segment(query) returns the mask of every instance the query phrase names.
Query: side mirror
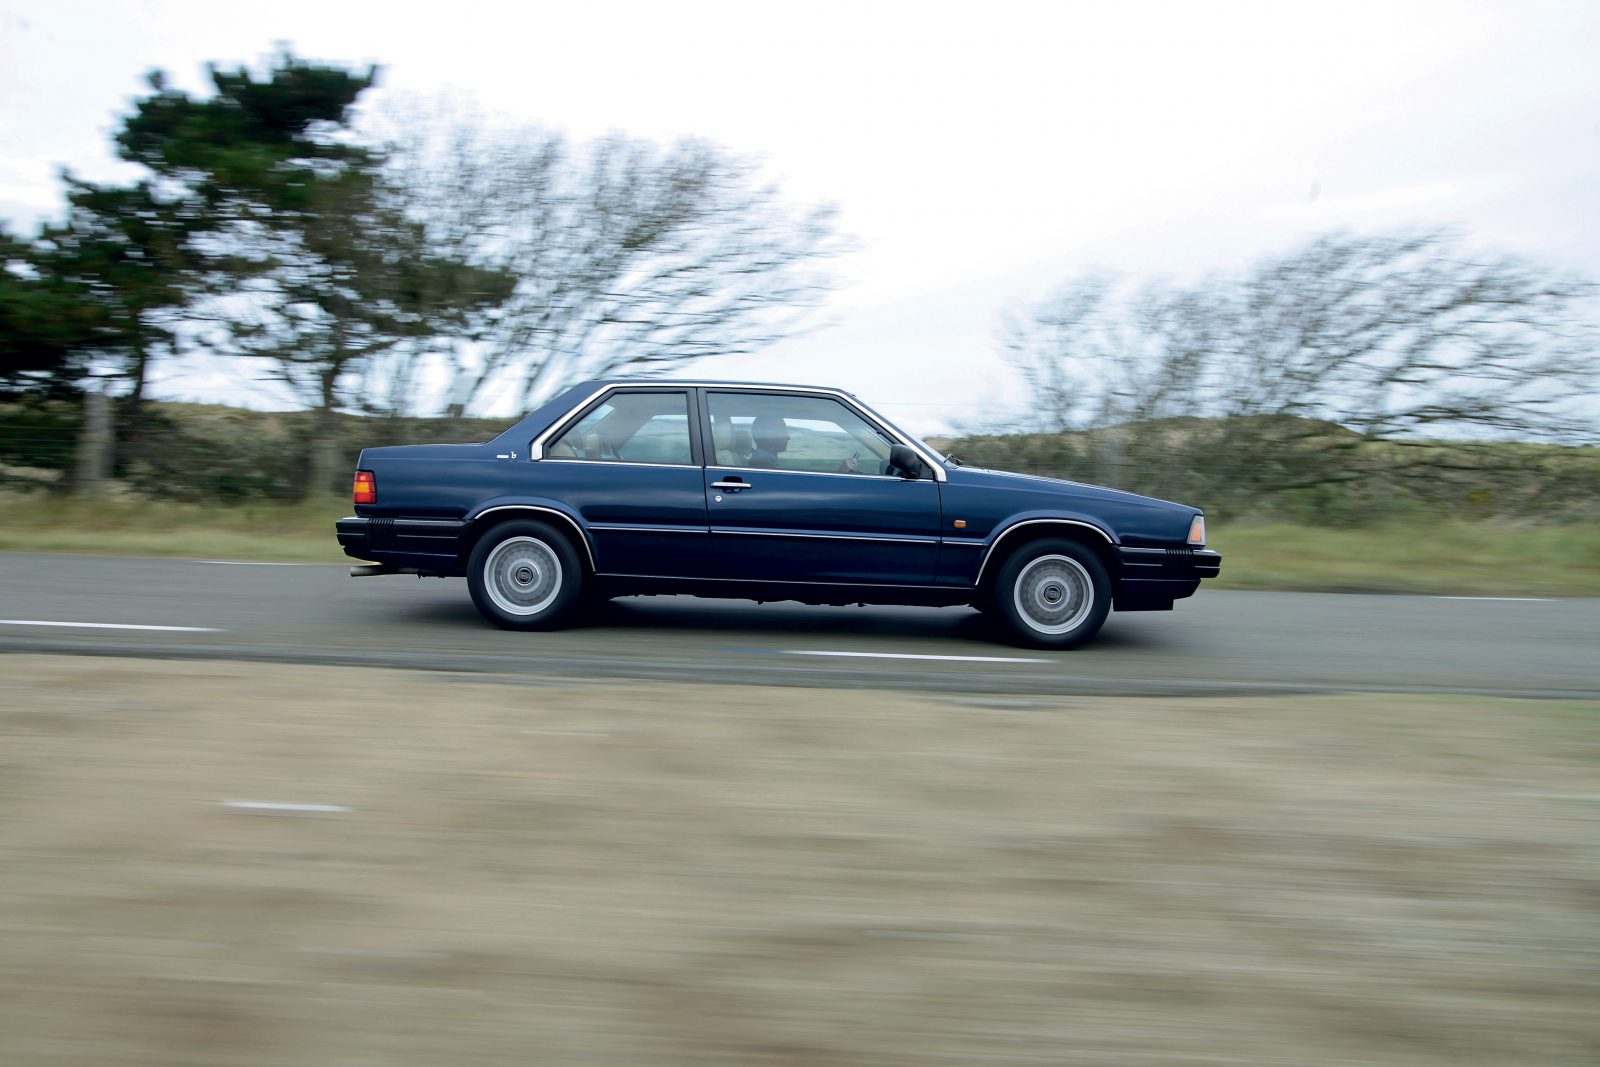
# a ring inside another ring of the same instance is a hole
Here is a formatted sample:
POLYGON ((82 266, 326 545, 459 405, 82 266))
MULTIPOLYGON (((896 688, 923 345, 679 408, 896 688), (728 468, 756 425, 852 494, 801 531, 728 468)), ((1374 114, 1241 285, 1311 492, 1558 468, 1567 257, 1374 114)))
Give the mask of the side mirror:
POLYGON ((898 471, 903 479, 913 480, 922 478, 926 466, 916 452, 908 446, 901 444, 892 444, 890 452, 890 472, 898 471))

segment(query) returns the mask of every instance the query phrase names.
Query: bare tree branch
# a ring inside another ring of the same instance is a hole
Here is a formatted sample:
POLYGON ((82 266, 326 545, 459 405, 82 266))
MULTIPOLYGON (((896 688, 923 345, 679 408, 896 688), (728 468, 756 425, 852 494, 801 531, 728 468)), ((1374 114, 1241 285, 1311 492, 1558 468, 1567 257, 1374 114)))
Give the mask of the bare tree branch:
POLYGON ((757 184, 755 165, 696 140, 662 147, 617 135, 576 147, 557 134, 537 129, 493 130, 480 119, 437 113, 412 118, 394 135, 393 169, 432 245, 467 263, 517 279, 509 298, 462 321, 435 349, 450 373, 445 409, 454 416, 484 406, 496 392, 522 409, 574 380, 620 372, 652 373, 699 358, 751 352, 796 332, 832 284, 822 262, 841 251, 830 208, 791 209, 772 186, 757 184))
MULTIPOLYGON (((1171 483, 1161 472, 1185 448, 1209 490, 1226 499, 1360 479, 1372 470, 1350 465, 1356 443, 1407 443, 1444 436, 1568 440, 1593 432, 1600 345, 1594 283, 1546 270, 1516 256, 1475 254, 1447 231, 1421 231, 1389 236, 1329 235, 1236 274, 1217 274, 1185 286, 1158 281, 1132 291, 1110 285, 1103 274, 1085 273, 1038 306, 1011 313, 1000 336, 1004 352, 1036 396, 1040 428, 1093 431, 1098 439, 1118 442, 1116 470, 1128 460, 1159 490, 1171 483)), ((1469 453, 1435 448, 1418 452, 1411 464, 1445 471, 1469 453)))

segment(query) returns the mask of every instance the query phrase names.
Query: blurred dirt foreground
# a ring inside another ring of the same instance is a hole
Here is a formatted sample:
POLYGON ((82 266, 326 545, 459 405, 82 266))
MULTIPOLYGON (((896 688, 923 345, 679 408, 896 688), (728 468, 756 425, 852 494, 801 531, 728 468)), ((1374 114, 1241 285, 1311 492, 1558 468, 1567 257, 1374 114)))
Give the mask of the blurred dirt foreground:
POLYGON ((9 656, 0 659, 0 1064, 24 1065, 399 1065, 1596 1064, 1600 1050, 1600 706, 1475 698, 1347 696, 1188 700, 1061 698, 998 700, 826 690, 569 682, 317 667, 9 656))

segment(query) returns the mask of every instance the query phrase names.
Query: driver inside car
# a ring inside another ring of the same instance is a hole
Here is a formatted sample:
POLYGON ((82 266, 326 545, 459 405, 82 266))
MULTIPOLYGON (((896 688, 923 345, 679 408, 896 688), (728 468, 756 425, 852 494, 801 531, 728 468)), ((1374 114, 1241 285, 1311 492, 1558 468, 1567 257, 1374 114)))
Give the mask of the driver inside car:
POLYGON ((779 469, 778 454, 787 449, 790 440, 787 426, 783 419, 775 416, 759 416, 751 423, 751 435, 755 446, 746 463, 750 468, 767 469, 779 469))

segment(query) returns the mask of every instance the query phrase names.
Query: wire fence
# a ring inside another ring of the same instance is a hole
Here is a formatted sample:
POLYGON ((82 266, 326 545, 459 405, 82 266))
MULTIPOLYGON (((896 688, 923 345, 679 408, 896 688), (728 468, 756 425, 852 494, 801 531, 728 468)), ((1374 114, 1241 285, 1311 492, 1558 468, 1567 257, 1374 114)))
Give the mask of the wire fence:
MULTIPOLYGON (((175 500, 289 500, 350 491, 350 478, 361 448, 397 444, 486 441, 504 428, 510 420, 442 419, 385 419, 338 415, 324 432, 308 412, 260 412, 205 406, 162 406, 146 413, 135 423, 124 417, 104 436, 106 453, 98 464, 115 484, 130 493, 175 500), (314 454, 320 450, 332 458, 325 484, 311 484, 314 454)), ((81 483, 86 448, 96 447, 79 410, 62 408, 22 413, 0 409, 0 489, 69 491, 81 483)))

